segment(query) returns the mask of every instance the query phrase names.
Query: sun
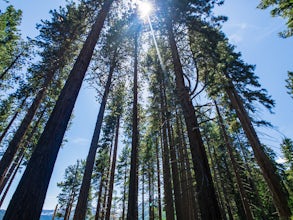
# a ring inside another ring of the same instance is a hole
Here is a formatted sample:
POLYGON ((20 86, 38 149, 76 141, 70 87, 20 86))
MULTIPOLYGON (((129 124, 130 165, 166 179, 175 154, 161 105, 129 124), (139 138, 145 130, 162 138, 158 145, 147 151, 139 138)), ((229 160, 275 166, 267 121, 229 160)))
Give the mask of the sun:
POLYGON ((147 18, 151 13, 153 11, 153 7, 151 3, 143 1, 137 1, 139 16, 143 19, 147 18))

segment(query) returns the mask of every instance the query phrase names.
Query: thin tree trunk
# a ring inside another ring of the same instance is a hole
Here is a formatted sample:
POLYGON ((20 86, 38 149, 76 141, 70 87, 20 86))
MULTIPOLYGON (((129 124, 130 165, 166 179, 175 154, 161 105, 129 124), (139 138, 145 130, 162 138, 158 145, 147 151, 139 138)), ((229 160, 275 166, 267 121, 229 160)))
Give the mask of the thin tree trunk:
POLYGON ((24 51, 22 51, 22 52, 18 54, 10 64, 3 72, 0 76, 0 80, 3 80, 5 76, 8 72, 15 64, 18 60, 23 54, 24 51))
POLYGON ((153 192, 154 176, 152 172, 151 174, 151 169, 152 168, 148 167, 148 181, 149 197, 149 220, 153 220, 155 219, 154 212, 153 196, 154 196, 153 192))
POLYGON ((193 184, 193 179, 191 171, 191 167, 189 158, 188 153, 187 145, 186 140, 184 135, 184 131, 183 124, 181 117, 179 117, 181 136, 182 138, 183 156, 185 158, 187 171, 187 186, 189 190, 189 199, 188 206, 189 204, 189 209, 193 211, 193 218, 191 219, 198 220, 199 218, 199 211, 198 202, 195 195, 196 195, 193 184))
POLYGON ((195 174, 197 184, 196 187, 197 195, 202 219, 221 219, 220 211, 216 197, 215 191, 209 166, 207 159, 207 157, 203 143, 193 105, 189 95, 189 93, 185 86, 182 65, 179 56, 178 50, 175 39, 172 26, 171 17, 166 23, 167 25, 168 36, 172 55, 175 74, 176 87, 179 100, 182 108, 185 121, 187 129, 190 146, 191 153, 194 166, 195 174))
POLYGON ((288 193, 286 189, 283 184, 281 179, 277 172, 276 168, 264 151, 259 139, 249 117, 247 112, 244 107, 243 102, 235 89, 234 85, 230 82, 229 86, 226 90, 232 105, 235 110, 238 117, 241 123, 245 133, 253 150, 255 158, 262 171, 264 178, 267 183, 270 190, 272 194, 273 201, 277 209, 280 218, 285 220, 290 219, 291 213, 288 203, 288 193))
POLYGON ((103 184, 103 180, 104 172, 101 173, 101 178, 100 182, 99 191, 97 205, 96 209, 95 220, 99 220, 101 205, 102 196, 103 184))
POLYGON ((46 106, 42 111, 40 117, 39 115, 39 119, 36 122, 30 133, 26 139, 24 143, 22 143, 22 146, 19 152, 17 157, 14 159, 14 163, 13 164, 9 169, 5 177, 1 183, 0 181, 0 193, 1 195, 2 191, 7 183, 7 182, 12 174, 15 167, 18 162, 24 153, 26 149, 25 146, 26 144, 30 143, 31 140, 35 132, 38 127, 43 116, 46 110, 46 106))
POLYGON ((13 174, 19 162, 23 156, 24 154, 25 149, 22 147, 19 152, 17 156, 12 164, 9 169, 7 173, 7 174, 3 180, 0 185, 0 193, 1 195, 6 185, 13 174))
POLYGON ((56 216, 58 208, 58 203, 55 207, 54 212, 52 218, 52 220, 54 220, 56 216))
POLYGON ((96 123, 93 135, 90 146, 89 152, 87 157, 85 169, 79 195, 77 204, 74 215, 74 220, 80 220, 85 219, 86 214, 86 210, 90 186, 92 173, 95 161, 96 152, 98 147, 98 143, 101 129, 104 116, 105 109, 109 92, 110 92, 110 87, 112 82, 112 78, 114 71, 116 67, 116 57, 117 55, 115 50, 115 54, 114 56, 111 64, 109 73, 101 103, 96 123))
POLYGON ((144 170, 144 166, 143 164, 142 173, 142 218, 140 219, 144 220, 145 218, 145 203, 144 199, 145 185, 144 187, 145 183, 145 175, 144 170))
POLYGON ((122 212, 122 220, 126 219, 125 218, 125 212, 126 204, 125 206, 126 200, 126 194, 127 186, 126 188, 127 182, 127 167, 125 167, 124 180, 123 196, 122 212))
POLYGON ((92 56, 94 48, 97 42, 106 17, 114 0, 107 0, 104 4, 90 33, 75 63, 67 81, 58 99, 54 109, 49 119, 29 162, 22 178, 11 200, 3 220, 9 220, 13 219, 24 220, 39 220, 47 190, 54 166, 69 120, 84 77, 92 56))
POLYGON ((21 103, 17 110, 14 114, 12 118, 11 117, 10 121, 3 132, 2 133, 0 137, 0 144, 6 135, 11 126, 19 114, 23 107, 26 101, 27 97, 25 97, 23 101, 21 103))
POLYGON ((131 158, 130 171, 129 188, 128 201, 127 220, 137 220, 138 218, 138 148, 139 142, 138 138, 139 134, 138 127, 138 91, 138 84, 137 80, 138 74, 138 43, 139 31, 139 27, 137 27, 138 29, 135 34, 134 39, 134 75, 133 96, 134 94, 133 101, 133 110, 132 133, 132 141, 131 158))
MULTIPOLYGON (((211 147, 209 143, 213 144, 210 140, 210 139, 206 134, 205 138, 206 138, 208 153, 210 158, 211 164, 212 169, 215 177, 214 176, 215 185, 217 186, 218 190, 218 195, 219 201, 222 201, 222 209, 224 212, 224 207, 225 205, 228 213, 228 215, 230 220, 233 220, 233 216, 231 210, 229 202, 228 202, 226 197, 228 196, 227 191, 222 182, 222 181, 219 168, 219 164, 216 162, 218 159, 216 156, 215 151, 213 155, 211 151, 211 147), (222 197, 221 190, 223 194, 223 196, 222 197), (219 177, 218 179, 217 181, 217 176, 219 177), (218 169, 215 168, 218 167, 218 169)), ((226 215, 223 211, 222 215, 223 219, 227 219, 226 215)))
POLYGON ((232 165, 233 169, 236 179, 237 184, 241 198, 242 203, 244 208, 246 217, 248 220, 252 220, 254 219, 248 202, 248 198, 244 188, 243 185, 240 175, 240 172, 239 167, 237 163, 233 154, 231 143, 231 142, 226 132, 226 128, 225 128, 223 119, 217 104, 216 101, 214 101, 218 117, 219 121, 219 125, 220 125, 223 137, 226 144, 225 144, 228 150, 228 152, 232 165))
POLYGON ((163 161, 163 172, 164 192, 164 201, 165 205, 166 217, 169 220, 174 220, 174 208, 173 199, 172 184, 171 179, 170 162, 168 145, 167 138, 166 128, 164 120, 164 116, 162 116, 163 118, 162 123, 164 123, 162 130, 162 138, 161 145, 163 161))
POLYGON ((108 201, 106 215, 105 219, 108 220, 110 219, 111 208, 112 204, 112 200, 114 184, 114 178, 116 166, 116 162, 118 146, 119 131, 120 123, 120 116, 118 116, 117 119, 116 126, 115 137, 114 150, 112 158, 111 170, 110 179, 109 192, 108 197, 108 201))
POLYGON ((183 206, 185 210, 183 213, 183 219, 189 220, 193 220, 193 212, 191 207, 189 203, 190 203, 190 189, 188 188, 187 181, 187 174, 186 169, 187 171, 186 164, 185 165, 186 158, 184 157, 183 148, 182 138, 181 135, 179 121, 177 111, 176 112, 176 123, 177 143, 177 147, 180 165, 180 173, 182 196, 182 208, 183 206))
POLYGON ((174 191, 175 200, 176 216, 177 219, 187 219, 184 217, 184 213, 182 203, 183 203, 182 196, 181 185, 179 176, 178 165, 177 161, 178 161, 176 154, 176 151, 174 145, 174 141, 172 133, 172 127, 170 127, 170 123, 168 119, 167 122, 168 133, 170 146, 170 155, 171 161, 172 175, 174 191))
POLYGON ((158 195, 158 208, 159 220, 162 220, 162 216, 161 199, 161 186, 160 169, 159 152, 159 147, 158 138, 156 138, 156 154, 157 170, 157 179, 158 195))
POLYGON ((10 180, 7 185, 5 190, 0 201, 0 207, 1 207, 11 186, 14 179, 20 166, 22 161, 24 157, 24 155, 22 155, 22 156, 18 162, 17 166, 14 170, 13 174, 10 179, 10 180))

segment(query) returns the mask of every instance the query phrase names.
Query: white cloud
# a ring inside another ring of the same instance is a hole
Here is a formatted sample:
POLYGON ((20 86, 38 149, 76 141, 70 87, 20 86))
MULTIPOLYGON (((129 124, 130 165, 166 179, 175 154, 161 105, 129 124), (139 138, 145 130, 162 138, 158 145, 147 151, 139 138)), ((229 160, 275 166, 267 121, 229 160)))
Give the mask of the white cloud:
POLYGON ((79 138, 74 138, 72 141, 72 143, 76 144, 85 145, 83 144, 88 144, 89 142, 89 140, 85 138, 77 137, 79 138))
POLYGON ((233 34, 229 36, 229 39, 232 44, 237 44, 241 42, 242 42, 243 39, 241 35, 236 33, 237 34, 233 34))
POLYGON ((286 162, 286 159, 284 158, 278 157, 278 159, 276 161, 277 163, 282 164, 286 162))

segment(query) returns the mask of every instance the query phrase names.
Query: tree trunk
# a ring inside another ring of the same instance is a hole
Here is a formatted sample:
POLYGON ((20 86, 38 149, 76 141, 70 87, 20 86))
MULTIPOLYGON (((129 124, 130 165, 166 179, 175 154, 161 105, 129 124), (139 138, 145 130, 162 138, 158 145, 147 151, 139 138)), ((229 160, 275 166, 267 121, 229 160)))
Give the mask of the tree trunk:
POLYGON ((134 39, 134 75, 133 96, 134 94, 133 101, 133 110, 132 133, 132 141, 131 158, 130 171, 129 188, 128 203, 127 220, 137 220, 138 218, 138 148, 139 142, 138 137, 139 139, 138 122, 138 86, 137 78, 138 72, 138 43, 139 31, 139 27, 137 27, 138 29, 135 34, 134 39))
POLYGON ((186 162, 186 158, 184 157, 183 148, 183 144, 181 135, 178 115, 176 110, 176 128, 177 138, 175 147, 177 148, 178 152, 178 160, 180 164, 180 172, 179 170, 181 182, 182 198, 182 208, 183 206, 185 210, 183 213, 183 219, 190 220, 194 220, 192 208, 194 206, 189 204, 191 200, 190 199, 190 190, 187 183, 187 174, 186 169, 187 171, 185 160, 186 162))
POLYGON ((166 126, 164 121, 165 117, 163 115, 162 117, 162 125, 163 123, 162 134, 161 145, 163 161, 163 172, 164 192, 164 199, 166 215, 166 219, 170 220, 174 220, 174 208, 173 199, 172 184, 171 179, 170 162, 168 145, 167 138, 166 126))
POLYGON ((115 138, 114 149, 112 157, 111 171, 110 178, 108 199, 106 215, 105 220, 110 220, 110 216, 111 210, 112 200, 114 184, 114 178, 116 166, 116 162, 118 146, 119 131, 120 123, 120 116, 117 117, 116 127, 115 138))
POLYGON ((11 117, 10 121, 2 133, 0 137, 0 143, 1 143, 8 131, 15 120, 19 114, 23 107, 26 101, 27 97, 27 95, 21 103, 17 110, 14 114, 12 118, 11 117))
POLYGON ((153 191, 154 177, 153 173, 151 173, 151 169, 149 166, 148 171, 148 182, 149 198, 149 220, 155 220, 154 211, 153 197, 154 195, 153 191))
POLYGON ((172 22, 170 17, 166 23, 167 27, 168 35, 173 61, 175 75, 176 87, 178 98, 182 108, 185 121, 187 129, 190 146, 195 173, 196 181, 197 183, 196 188, 198 200, 199 205, 202 219, 221 219, 220 209, 218 205, 214 188, 211 174, 205 150, 200 132, 199 127, 192 102, 190 98, 189 93, 185 86, 184 79, 183 75, 184 75, 173 31, 172 22))
POLYGON ((250 208, 248 199, 247 195, 243 186, 242 180, 241 180, 239 167, 235 158, 233 154, 231 143, 227 133, 226 132, 226 128, 225 128, 223 119, 217 104, 216 101, 214 101, 218 117, 219 121, 219 125, 221 129, 221 133, 222 133, 225 143, 226 147, 227 147, 229 156, 231 161, 233 170, 235 175, 237 184, 241 198, 242 203, 245 211, 246 218, 249 220, 254 220, 253 215, 250 208))
POLYGON ((288 193, 286 189, 283 184, 281 179, 277 172, 276 168, 264 151, 259 139, 249 117, 247 112, 244 107, 243 102, 235 89, 235 88, 231 81, 228 88, 227 86, 226 91, 233 107, 236 111, 236 113, 241 123, 245 133, 253 150, 255 158, 262 171, 264 178, 267 183, 270 190, 272 194, 273 201, 277 209, 280 218, 285 220, 290 219, 291 213, 288 203, 288 193))
POLYGON ((200 219, 199 216, 199 211, 198 202, 195 195, 196 195, 194 187, 194 182, 193 177, 191 171, 191 167, 188 151, 186 140, 184 133, 183 123, 181 117, 179 117, 180 127, 181 136, 182 138, 183 156, 185 158, 187 171, 187 186, 189 190, 189 202, 188 200, 189 209, 193 211, 193 215, 192 219, 196 220, 200 219))
POLYGON ((85 219, 86 213, 86 209, 87 205, 88 197, 91 181, 92 173, 95 161, 96 153, 98 147, 98 143, 101 129, 104 116, 105 109, 109 92, 110 92, 110 87, 112 82, 112 78, 114 71, 116 67, 116 50, 112 61, 107 81, 105 86, 105 90, 102 99, 94 131, 90 146, 89 152, 87 157, 85 169, 79 195, 77 204, 74 215, 74 220, 80 220, 85 219))
POLYGON ((58 208, 58 203, 55 207, 54 212, 52 218, 52 220, 54 220, 56 216, 58 208))
POLYGON ((23 156, 24 154, 25 149, 22 147, 19 152, 17 156, 12 164, 9 169, 7 173, 7 174, 3 180, 0 184, 0 193, 1 195, 8 181, 13 174, 19 162, 23 156))
POLYGON ((101 205, 102 194, 103 186, 103 180, 104 172, 101 173, 101 178, 100 182, 99 191, 97 205, 96 209, 95 220, 99 220, 101 205))
POLYGON ((126 188, 127 182, 127 167, 125 167, 124 180, 123 196, 122 211, 122 220, 126 219, 125 218, 125 212, 126 204, 125 206, 126 200, 126 194, 127 186, 126 188))
POLYGON ((144 199, 145 185, 144 187, 145 183, 145 175, 144 170, 144 166, 143 164, 142 173, 142 201, 141 206, 142 204, 141 208, 142 206, 142 218, 140 219, 144 220, 145 218, 145 203, 144 199))
POLYGON ((9 182, 8 183, 4 192, 0 201, 0 207, 1 207, 11 186, 14 179, 20 166, 22 161, 24 157, 24 155, 22 155, 19 161, 18 160, 17 166, 14 170, 9 182))
POLYGON ((39 220, 47 190, 54 166, 69 120, 84 77, 92 56, 94 48, 97 42, 106 17, 114 0, 107 0, 104 4, 90 33, 84 44, 82 49, 75 63, 67 81, 61 93, 50 117, 29 162, 22 178, 11 200, 3 220, 15 219, 22 220, 39 220))
POLYGON ((0 76, 0 80, 3 80, 5 76, 8 72, 15 64, 22 55, 23 55, 24 51, 22 51, 22 52, 18 54, 10 64, 3 72, 0 76))
POLYGON ((157 179, 158 195, 158 208, 159 220, 162 220, 162 216, 161 199, 161 184, 160 169, 159 152, 159 147, 158 138, 156 138, 156 154, 157 170, 157 179))

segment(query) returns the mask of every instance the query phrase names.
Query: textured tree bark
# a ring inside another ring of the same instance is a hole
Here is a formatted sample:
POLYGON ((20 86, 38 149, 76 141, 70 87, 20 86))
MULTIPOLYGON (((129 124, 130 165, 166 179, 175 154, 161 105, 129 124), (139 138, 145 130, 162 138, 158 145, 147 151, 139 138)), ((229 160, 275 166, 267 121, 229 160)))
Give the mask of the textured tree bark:
POLYGON ((110 216, 111 210, 112 200, 114 184, 114 177, 116 165, 117 152, 118 148, 119 129, 120 125, 120 116, 118 116, 116 124, 115 138, 114 149, 112 157, 111 171, 110 178, 108 200, 107 205, 107 209, 106 213, 105 220, 110 220, 110 216))
POLYGON ((253 150, 255 158, 262 171, 265 180, 270 190, 272 195, 273 201, 276 207, 280 218, 286 220, 291 218, 291 212, 288 203, 288 193, 286 189, 283 184, 281 179, 277 172, 276 168, 265 153, 247 112, 244 107, 243 102, 235 89, 235 88, 231 81, 226 89, 226 92, 228 95, 232 105, 235 110, 238 117, 240 121, 246 135, 253 150))
POLYGON ((138 218, 138 148, 139 142, 138 137, 139 139, 138 122, 138 96, 137 98, 138 92, 137 78, 138 72, 138 43, 139 31, 139 27, 137 27, 138 29, 135 34, 134 39, 134 75, 133 96, 134 94, 133 101, 133 110, 132 133, 132 141, 131 158, 130 171, 129 188, 128 203, 127 220, 137 220, 138 218))
POLYGON ((244 210, 245 210, 245 214, 247 219, 249 220, 253 220, 254 218, 250 208, 248 198, 244 188, 243 185, 240 175, 239 167, 235 158, 233 154, 231 143, 225 128, 223 119, 216 101, 214 101, 215 106, 219 121, 219 125, 221 129, 221 132, 223 136, 225 142, 226 148, 227 146, 229 156, 231 161, 233 170, 236 177, 236 180, 240 195, 244 210))
POLYGON ((84 44, 65 85, 61 92, 53 111, 49 119, 29 162, 21 180, 11 200, 3 220, 9 220, 13 219, 24 220, 39 220, 47 190, 54 166, 68 123, 84 77, 92 56, 94 48, 97 42, 106 17, 109 11, 113 0, 107 0, 104 4, 90 33, 84 44))
POLYGON ((179 53, 174 36, 172 22, 170 17, 166 22, 169 42, 171 49, 175 75, 176 87, 178 98, 182 108, 185 121, 187 129, 190 146, 195 173, 196 180, 197 184, 196 187, 198 202, 202 219, 221 219, 220 211, 216 197, 211 174, 205 150, 200 132, 199 127, 192 102, 190 98, 189 93, 185 86, 182 65, 179 57, 179 53))

